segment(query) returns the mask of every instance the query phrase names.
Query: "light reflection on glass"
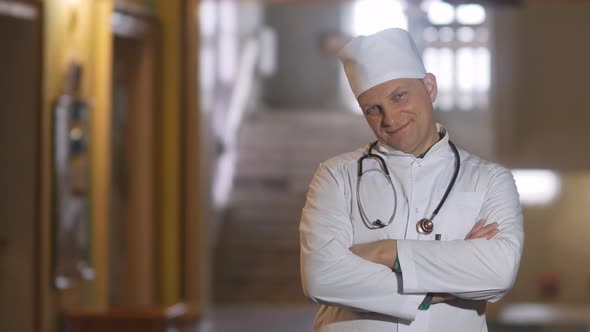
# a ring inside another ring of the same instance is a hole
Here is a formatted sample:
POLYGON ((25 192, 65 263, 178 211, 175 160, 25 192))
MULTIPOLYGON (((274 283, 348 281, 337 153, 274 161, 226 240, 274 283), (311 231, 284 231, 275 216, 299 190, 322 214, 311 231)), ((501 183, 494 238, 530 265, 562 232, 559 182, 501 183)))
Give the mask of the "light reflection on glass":
POLYGON ((547 170, 531 169, 525 170, 520 169, 512 171, 519 195, 522 204, 531 205, 547 204, 555 200, 561 192, 561 179, 555 172, 547 170))
POLYGON ((427 8, 427 12, 428 18, 431 23, 435 25, 442 25, 449 24, 453 22, 455 17, 455 11, 452 5, 441 1, 431 2, 427 8))
POLYGON ((401 1, 391 0, 357 0, 354 5, 353 17, 354 31, 356 35, 369 35, 388 28, 397 28, 408 29, 408 20, 405 14, 405 9, 404 5, 401 1))
POLYGON ((461 24, 467 24, 471 25, 480 24, 484 22, 486 18, 486 15, 484 7, 478 4, 467 4, 463 5, 459 5, 456 9, 456 15, 457 21, 461 24))

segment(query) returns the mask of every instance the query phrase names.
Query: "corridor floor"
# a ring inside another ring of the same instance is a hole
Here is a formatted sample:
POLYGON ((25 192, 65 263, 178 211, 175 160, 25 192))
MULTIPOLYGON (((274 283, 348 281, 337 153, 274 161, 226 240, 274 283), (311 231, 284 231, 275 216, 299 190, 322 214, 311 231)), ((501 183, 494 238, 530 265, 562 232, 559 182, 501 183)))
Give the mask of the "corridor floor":
POLYGON ((317 307, 313 305, 304 305, 300 306, 283 306, 253 307, 230 307, 213 310, 199 325, 196 332, 264 332, 268 331, 297 332, 312 331, 313 321, 317 307))
MULTIPOLYGON (((247 306, 225 307, 213 310, 199 323, 197 328, 183 330, 182 332, 312 332, 313 320, 318 306, 310 304, 297 306, 247 306)), ((573 322, 566 322, 538 325, 529 325, 525 324, 511 325, 502 324, 495 322, 488 322, 489 332, 586 332, 590 331, 585 325, 573 322)), ((176 330, 169 331, 170 332, 181 332, 176 330)))

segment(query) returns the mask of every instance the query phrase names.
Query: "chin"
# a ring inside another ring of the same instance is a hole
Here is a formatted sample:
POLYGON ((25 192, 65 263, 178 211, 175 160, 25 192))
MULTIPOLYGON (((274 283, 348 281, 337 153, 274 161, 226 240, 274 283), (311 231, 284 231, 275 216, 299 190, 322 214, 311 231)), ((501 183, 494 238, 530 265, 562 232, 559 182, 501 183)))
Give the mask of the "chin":
POLYGON ((393 144, 390 142, 384 141, 386 145, 387 144, 390 147, 396 150, 400 151, 405 152, 406 148, 405 150, 404 147, 398 144, 393 144))

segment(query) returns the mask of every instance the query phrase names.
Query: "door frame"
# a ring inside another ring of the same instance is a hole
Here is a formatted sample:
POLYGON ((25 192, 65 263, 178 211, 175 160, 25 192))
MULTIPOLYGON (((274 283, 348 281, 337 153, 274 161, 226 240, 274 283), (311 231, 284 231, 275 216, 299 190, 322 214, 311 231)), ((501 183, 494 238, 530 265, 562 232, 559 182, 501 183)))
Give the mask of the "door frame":
POLYGON ((131 159, 130 166, 135 169, 139 165, 138 174, 130 179, 129 211, 124 241, 127 245, 123 260, 126 268, 125 279, 122 283, 125 288, 122 301, 124 306, 140 306, 153 305, 157 303, 156 281, 157 255, 156 221, 157 217, 158 201, 156 186, 158 130, 156 124, 159 113, 159 101, 157 80, 159 73, 159 56, 158 51, 160 27, 155 16, 141 7, 117 1, 112 14, 113 64, 116 44, 127 40, 132 43, 139 43, 138 71, 131 98, 131 106, 142 113, 130 111, 129 123, 133 126, 131 141, 139 148, 128 155, 131 159), (152 90, 154 94, 149 98, 137 94, 144 89, 152 90), (141 140, 138 136, 151 140, 140 145, 141 140), (148 181, 148 184, 142 183, 141 179, 148 181), (129 230, 142 230, 142 232, 133 232, 129 230), (147 150, 141 149, 143 145, 147 150))

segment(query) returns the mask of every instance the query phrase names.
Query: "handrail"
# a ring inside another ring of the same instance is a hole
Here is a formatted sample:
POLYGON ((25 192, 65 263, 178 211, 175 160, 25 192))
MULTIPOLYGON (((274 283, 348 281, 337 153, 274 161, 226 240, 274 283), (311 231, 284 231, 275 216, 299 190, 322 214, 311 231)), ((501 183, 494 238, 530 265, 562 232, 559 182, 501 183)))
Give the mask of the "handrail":
MULTIPOLYGON (((262 28, 256 36, 252 37, 247 40, 240 58, 239 67, 236 83, 230 101, 228 109, 226 126, 221 138, 222 143, 227 147, 234 145, 238 131, 247 108, 248 102, 257 72, 256 71, 258 66, 258 73, 267 76, 273 71, 272 65, 268 66, 261 62, 263 58, 265 50, 273 47, 274 37, 274 32, 269 28, 262 28)), ((264 58, 267 62, 272 60, 264 58)))
POLYGON ((236 83, 230 99, 225 125, 221 126, 223 131, 219 135, 221 153, 218 157, 215 177, 213 181, 213 202, 216 209, 225 205, 232 190, 236 164, 236 138, 248 106, 248 101, 251 96, 252 87, 255 83, 256 75, 269 76, 274 70, 274 50, 275 32, 269 28, 262 28, 258 34, 250 38, 246 42, 240 58, 236 83))

